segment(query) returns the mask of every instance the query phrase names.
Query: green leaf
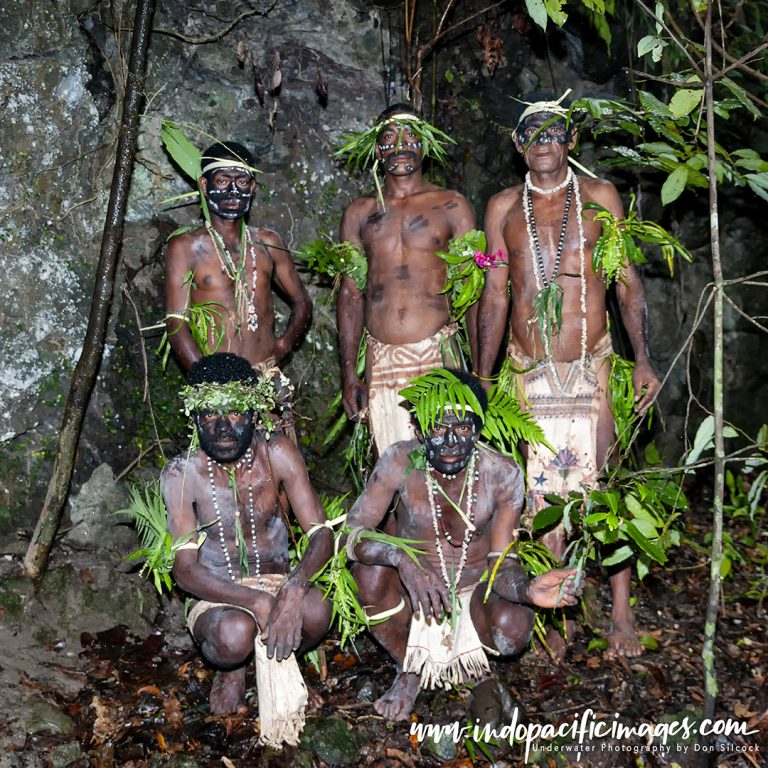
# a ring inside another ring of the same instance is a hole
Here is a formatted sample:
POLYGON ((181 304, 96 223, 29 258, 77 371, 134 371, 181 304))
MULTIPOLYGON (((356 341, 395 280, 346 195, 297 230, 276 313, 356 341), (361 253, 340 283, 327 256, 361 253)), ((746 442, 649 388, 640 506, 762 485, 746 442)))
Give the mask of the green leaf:
POLYGON ((663 565, 667 560, 665 553, 656 545, 650 541, 637 529, 633 523, 626 520, 622 528, 627 534, 640 548, 644 552, 654 560, 663 565))
POLYGON ((554 506, 543 509, 537 513, 533 521, 532 530, 534 533, 548 528, 557 523, 561 520, 563 513, 563 507, 554 506))
POLYGON ((561 27, 567 19, 567 14, 562 11, 562 8, 565 3, 565 0, 544 0, 545 7, 548 15, 556 25, 561 27))
POLYGON ((662 42, 656 35, 646 35, 637 42, 637 54, 640 59, 662 43, 662 42))
POLYGON ((617 549, 608 556, 602 560, 602 565, 606 567, 610 567, 620 563, 631 557, 634 553, 633 549, 629 544, 625 544, 617 549))
POLYGON ((656 639, 651 635, 645 634, 640 636, 639 640, 644 649, 650 651, 659 651, 659 645, 656 639))
POLYGON ((681 117, 688 114, 701 103, 703 96, 703 89, 678 89, 670 101, 669 106, 670 110, 674 117, 681 117))
POLYGON ((543 0, 525 0, 527 11, 532 20, 540 27, 544 30, 546 30, 548 19, 547 9, 546 8, 543 0))
POLYGON ((636 559, 636 568, 638 577, 641 581, 648 575, 649 571, 649 565, 645 555, 636 559))
POLYGON ((733 80, 727 77, 721 77, 719 82, 725 85, 742 106, 748 110, 755 120, 759 118, 763 115, 750 99, 747 92, 733 80))
POLYGON ((602 651, 608 649, 608 643, 607 639, 603 638, 594 638, 590 640, 587 649, 588 653, 593 650, 597 650, 602 651))
POLYGON ((640 102, 644 110, 645 110, 652 115, 662 118, 672 118, 672 114, 667 105, 662 102, 651 93, 644 91, 639 91, 638 94, 640 102))
POLYGON ((714 417, 708 414, 704 419, 700 425, 695 436, 693 445, 685 459, 684 465, 689 466, 696 463, 703 452, 713 447, 714 427, 714 417))
POLYGON ((661 199, 662 205, 667 205, 677 199, 681 194, 685 188, 688 180, 689 170, 686 165, 680 165, 668 176, 663 185, 661 191, 661 199))
POLYGON ((161 138, 166 149, 173 160, 190 179, 196 182, 201 174, 201 153, 174 122, 164 120, 161 129, 161 138))

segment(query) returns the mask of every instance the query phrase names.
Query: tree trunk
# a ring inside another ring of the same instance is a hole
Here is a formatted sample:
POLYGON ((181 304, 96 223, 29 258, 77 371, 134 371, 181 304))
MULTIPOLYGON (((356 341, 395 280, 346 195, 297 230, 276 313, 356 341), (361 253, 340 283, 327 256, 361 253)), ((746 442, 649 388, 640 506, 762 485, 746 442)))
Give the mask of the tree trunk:
POLYGON ((42 511, 24 560, 27 574, 37 579, 44 570, 61 519, 69 488, 82 426, 100 363, 114 288, 114 279, 122 238, 131 174, 138 135, 139 109, 144 93, 144 82, 154 0, 137 0, 127 79, 113 176, 88 324, 82 352, 74 371, 62 422, 53 470, 42 511))
POLYGON ((713 100, 712 35, 712 0, 708 1, 705 31, 705 106, 706 112, 709 188, 711 253, 715 292, 713 306, 714 321, 713 388, 713 410, 715 423, 714 444, 714 466, 713 535, 711 549, 710 583, 705 623, 705 635, 702 653, 705 677, 704 718, 713 718, 718 690, 714 665, 714 646, 721 589, 721 575, 723 528, 724 483, 725 473, 723 394, 723 296, 724 284, 719 241, 718 198, 716 166, 716 154, 713 100))

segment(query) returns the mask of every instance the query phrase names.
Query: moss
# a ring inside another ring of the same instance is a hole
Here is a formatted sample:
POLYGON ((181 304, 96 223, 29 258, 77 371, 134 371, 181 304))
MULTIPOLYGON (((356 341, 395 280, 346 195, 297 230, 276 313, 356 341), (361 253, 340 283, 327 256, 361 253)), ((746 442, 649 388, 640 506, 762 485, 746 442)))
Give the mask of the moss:
POLYGON ((20 616, 23 611, 23 602, 22 597, 19 593, 12 589, 0 587, 0 608, 6 614, 15 617, 20 616))

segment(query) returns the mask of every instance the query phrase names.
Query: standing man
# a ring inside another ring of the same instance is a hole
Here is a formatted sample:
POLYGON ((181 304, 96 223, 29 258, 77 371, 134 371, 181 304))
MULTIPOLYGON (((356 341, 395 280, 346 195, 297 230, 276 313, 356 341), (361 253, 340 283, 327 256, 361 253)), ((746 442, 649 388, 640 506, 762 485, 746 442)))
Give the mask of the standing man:
POLYGON ((273 230, 245 225, 256 187, 252 156, 245 147, 233 141, 212 145, 203 153, 199 183, 212 220, 198 229, 178 235, 171 240, 166 252, 166 326, 169 340, 184 371, 188 371, 201 356, 216 349, 241 355, 253 365, 261 365, 264 370, 276 365, 289 354, 302 331, 309 325, 312 309, 311 301, 281 237, 273 230), (279 289, 291 307, 291 314, 282 337, 274 334, 273 285, 279 289), (189 309, 194 305, 208 309, 209 327, 203 331, 205 338, 196 341, 190 328, 197 318, 189 309))
MULTIPOLYGON (((508 657, 521 653, 529 641, 535 619, 531 606, 550 607, 575 604, 580 589, 574 582, 575 569, 556 569, 528 581, 514 552, 507 547, 515 539, 524 495, 523 473, 513 460, 478 442, 488 401, 478 379, 454 371, 462 405, 444 403, 430 412, 427 423, 419 422, 418 439, 390 445, 378 461, 366 488, 349 513, 347 523, 351 528, 346 545, 348 559, 358 561, 352 572, 359 588, 359 600, 369 613, 394 612, 390 619, 373 625, 370 631, 396 663, 396 678, 391 688, 373 706, 387 721, 408 719, 420 689, 476 682, 491 675, 487 654, 508 657), (418 541, 423 554, 416 564, 399 548, 359 537, 362 530, 379 527, 397 495, 401 501, 394 513, 396 536, 418 541), (481 575, 497 571, 491 590, 481 575)), ((435 389, 424 398, 441 399, 435 389)))
POLYGON ((230 713, 245 705, 246 661, 255 656, 262 740, 275 747, 284 742, 295 744, 303 725, 307 691, 294 656, 314 647, 326 633, 330 622, 330 605, 309 581, 331 555, 332 539, 322 507, 309 482, 306 468, 297 447, 284 435, 255 428, 256 418, 264 425, 274 407, 274 392, 270 380, 258 377, 246 359, 229 353, 218 353, 195 362, 183 393, 186 408, 193 416, 200 448, 172 459, 162 470, 162 490, 168 513, 168 527, 175 540, 191 534, 191 541, 177 551, 172 574, 178 586, 198 599, 188 614, 188 628, 207 661, 217 669, 210 695, 210 709, 217 714, 230 713), (301 562, 291 571, 289 559, 289 522, 278 501, 284 492, 304 532, 316 527, 301 562))
MULTIPOLYGON (((557 454, 529 451, 526 471, 532 515, 545 506, 545 493, 563 495, 593 481, 606 460, 616 432, 608 397, 611 344, 606 312, 606 289, 602 277, 592 270, 592 250, 602 230, 590 211, 584 211, 584 203, 594 202, 623 219, 622 203, 614 186, 606 180, 577 177, 568 165, 568 155, 575 145, 575 132, 566 122, 567 111, 559 102, 545 101, 530 104, 522 113, 513 139, 528 168, 525 183, 502 191, 488 201, 485 228, 490 252, 500 248, 507 254, 507 263, 489 271, 479 310, 480 350, 478 372, 481 377, 491 376, 509 315, 507 355, 516 371, 526 402, 557 454), (556 321, 559 300, 562 320, 556 321)), ((650 364, 647 345, 647 315, 643 285, 634 267, 627 266, 617 287, 621 316, 634 351, 635 365, 633 376, 637 412, 643 413, 651 404, 660 384, 650 364)), ((611 576, 613 603, 609 655, 636 656, 642 652, 629 603, 630 567, 626 565, 611 576)), ((554 553, 561 557, 565 546, 563 531, 549 544, 554 553)))
MULTIPOLYGON (((457 329, 449 323, 449 301, 441 292, 446 282, 445 262, 434 254, 448 249, 448 242, 474 228, 475 216, 464 196, 431 183, 423 178, 423 160, 428 156, 443 157, 442 143, 450 139, 417 116, 409 105, 396 104, 384 111, 370 130, 362 135, 371 141, 370 157, 383 167, 384 181, 380 196, 373 194, 355 199, 345 208, 340 227, 340 240, 351 243, 365 253, 368 264, 367 288, 361 292, 351 278, 344 276, 339 293, 337 309, 342 376, 343 405, 349 418, 360 419, 367 410, 371 432, 379 455, 392 443, 415 436, 409 414, 397 392, 413 377, 444 364, 461 368, 460 353, 454 335, 457 329), (363 330, 368 334, 365 382, 355 372, 363 330)), ((473 315, 469 320, 471 347, 475 347, 473 315)))

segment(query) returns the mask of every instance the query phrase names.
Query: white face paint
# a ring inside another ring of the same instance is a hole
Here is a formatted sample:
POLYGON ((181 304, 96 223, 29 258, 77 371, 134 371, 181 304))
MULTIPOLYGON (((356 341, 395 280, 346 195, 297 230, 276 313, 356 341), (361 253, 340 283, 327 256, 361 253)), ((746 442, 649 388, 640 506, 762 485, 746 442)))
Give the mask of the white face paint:
POLYGON ((434 426, 424 438, 425 454, 428 461, 435 469, 445 475, 455 475, 467 465, 478 440, 477 417, 470 413, 466 413, 464 418, 460 419, 449 411, 445 411, 441 422, 436 422, 434 426))

